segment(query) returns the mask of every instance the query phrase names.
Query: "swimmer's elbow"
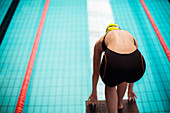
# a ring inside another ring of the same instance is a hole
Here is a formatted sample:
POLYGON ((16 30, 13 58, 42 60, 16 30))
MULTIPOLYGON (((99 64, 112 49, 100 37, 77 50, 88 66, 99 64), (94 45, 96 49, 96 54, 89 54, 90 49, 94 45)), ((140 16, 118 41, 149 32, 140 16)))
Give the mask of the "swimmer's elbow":
POLYGON ((93 70, 93 74, 94 76, 98 76, 99 75, 99 71, 97 70, 93 70))

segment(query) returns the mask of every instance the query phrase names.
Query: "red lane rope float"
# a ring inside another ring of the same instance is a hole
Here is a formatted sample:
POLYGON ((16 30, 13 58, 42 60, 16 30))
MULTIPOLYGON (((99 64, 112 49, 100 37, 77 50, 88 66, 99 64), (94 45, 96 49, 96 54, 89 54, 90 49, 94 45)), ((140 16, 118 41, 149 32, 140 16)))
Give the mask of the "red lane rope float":
POLYGON ((151 15, 144 1, 145 0, 140 0, 141 3, 150 21, 153 27, 160 42, 164 50, 169 61, 170 63, 170 52, 167 45, 166 44, 158 28, 151 15))
POLYGON ((28 64, 26 72, 22 86, 18 100, 17 105, 15 111, 15 113, 22 113, 25 100, 28 87, 32 71, 34 62, 36 55, 39 43, 39 42, 43 28, 45 20, 46 15, 50 0, 46 0, 43 11, 41 17, 39 25, 36 36, 33 46, 30 58, 28 64))

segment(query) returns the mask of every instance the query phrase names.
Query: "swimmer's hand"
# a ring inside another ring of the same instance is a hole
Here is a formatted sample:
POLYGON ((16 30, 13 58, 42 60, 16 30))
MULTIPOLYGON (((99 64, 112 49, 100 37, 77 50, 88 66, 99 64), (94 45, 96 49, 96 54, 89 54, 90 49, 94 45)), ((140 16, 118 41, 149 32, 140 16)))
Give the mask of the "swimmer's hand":
POLYGON ((88 106, 90 104, 94 105, 99 104, 98 98, 97 97, 97 93, 93 93, 92 91, 92 93, 89 97, 87 101, 88 106))
POLYGON ((136 101, 135 98, 137 98, 137 97, 134 91, 133 92, 133 88, 132 90, 128 90, 128 101, 131 102, 135 102, 136 101))

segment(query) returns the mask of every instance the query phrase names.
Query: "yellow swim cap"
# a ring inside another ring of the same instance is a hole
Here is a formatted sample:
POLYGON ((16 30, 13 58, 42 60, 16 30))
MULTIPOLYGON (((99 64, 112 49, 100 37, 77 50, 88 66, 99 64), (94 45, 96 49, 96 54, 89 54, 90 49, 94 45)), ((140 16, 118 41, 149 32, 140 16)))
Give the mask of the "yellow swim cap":
POLYGON ((107 34, 109 31, 116 30, 120 30, 120 28, 117 24, 111 23, 107 26, 106 31, 107 34))

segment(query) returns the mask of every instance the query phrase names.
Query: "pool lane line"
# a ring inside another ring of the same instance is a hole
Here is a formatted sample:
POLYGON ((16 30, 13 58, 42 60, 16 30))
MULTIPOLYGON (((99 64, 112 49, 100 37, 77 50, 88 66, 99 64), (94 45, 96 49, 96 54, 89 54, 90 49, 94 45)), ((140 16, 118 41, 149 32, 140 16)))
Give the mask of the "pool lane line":
POLYGON ((0 26, 0 46, 2 41, 4 37, 4 34, 5 36, 7 30, 12 18, 15 11, 17 7, 20 0, 13 0, 4 18, 0 26))
POLYGON ((33 47, 32 49, 30 58, 28 64, 24 79, 20 93, 17 104, 15 111, 15 113, 22 113, 25 100, 28 87, 32 71, 34 63, 34 62, 36 55, 39 43, 43 28, 45 20, 45 19, 47 12, 50 0, 46 0, 43 11, 41 17, 39 25, 36 36, 34 42, 33 47))
POLYGON ((166 44, 157 26, 149 11, 144 1, 145 0, 140 0, 141 3, 147 15, 147 16, 149 19, 153 27, 160 42, 164 50, 169 61, 170 63, 170 52, 167 45, 166 44))

